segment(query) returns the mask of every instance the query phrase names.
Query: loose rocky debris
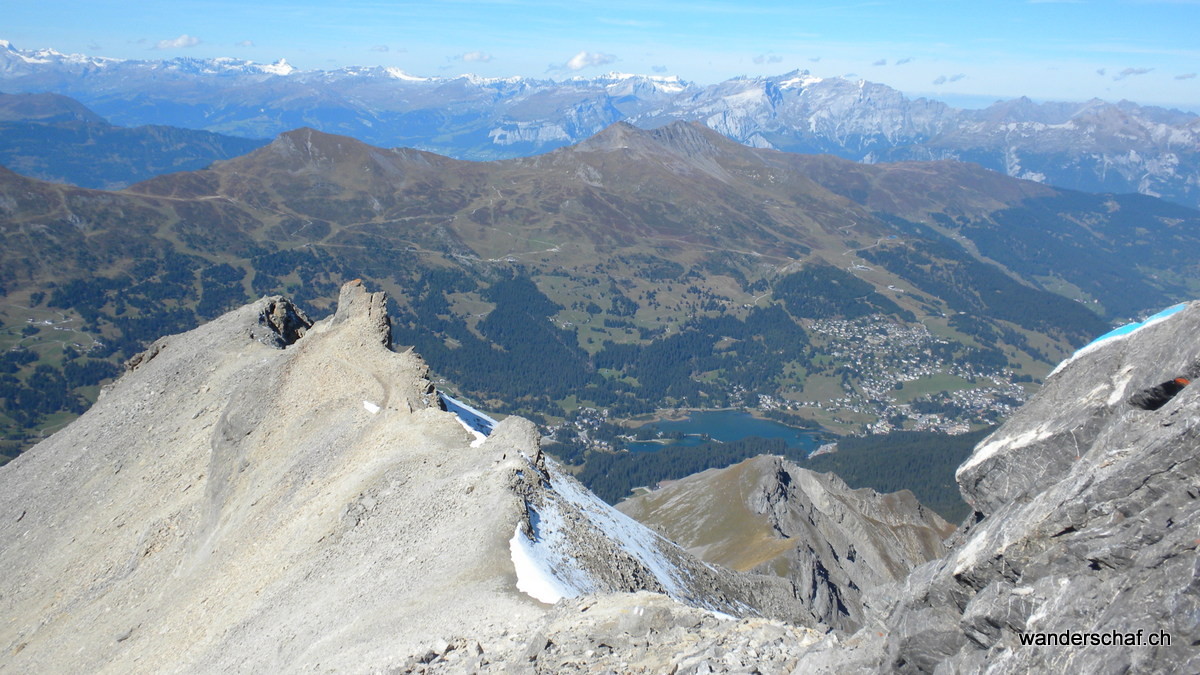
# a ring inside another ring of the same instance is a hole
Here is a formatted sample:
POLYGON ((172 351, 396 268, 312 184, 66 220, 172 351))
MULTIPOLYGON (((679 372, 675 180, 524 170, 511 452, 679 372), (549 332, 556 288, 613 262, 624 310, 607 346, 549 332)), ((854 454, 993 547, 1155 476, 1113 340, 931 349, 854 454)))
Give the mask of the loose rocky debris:
POLYGON ((820 633, 781 622, 757 618, 735 619, 688 607, 659 594, 642 592, 584 597, 563 601, 517 643, 508 643, 496 651, 464 638, 440 642, 391 673, 445 673, 490 672, 552 674, 564 673, 657 675, 661 672, 694 675, 709 673, 758 673, 765 675, 792 673, 798 667, 800 655, 820 638, 820 633))

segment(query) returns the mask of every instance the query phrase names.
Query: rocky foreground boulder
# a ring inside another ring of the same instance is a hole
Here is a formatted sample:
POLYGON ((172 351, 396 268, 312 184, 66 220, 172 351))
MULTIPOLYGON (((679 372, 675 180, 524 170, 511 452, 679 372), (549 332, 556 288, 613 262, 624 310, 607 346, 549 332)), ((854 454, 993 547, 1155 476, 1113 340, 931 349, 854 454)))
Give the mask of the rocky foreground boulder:
MULTIPOLYGON (((786 641, 782 664, 817 634, 781 623, 807 617, 787 581, 740 574, 709 566, 599 501, 539 452, 537 429, 525 419, 507 418, 485 438, 442 409, 424 363, 412 351, 392 352, 384 297, 353 282, 344 286, 336 315, 315 324, 283 298, 264 298, 197 329, 156 341, 84 416, 0 470, 0 671, 13 673, 154 672, 369 672, 444 669, 461 672, 547 670, 545 663, 623 648, 612 639, 591 647, 585 634, 566 642, 550 610, 558 599, 601 593, 580 626, 603 614, 604 593, 645 591, 647 595, 604 611, 634 613, 643 631, 682 626, 724 635, 726 624, 743 626, 729 644, 786 641), (570 656, 546 642, 529 652, 535 635, 583 650, 570 656)), ((707 659, 704 644, 692 650, 672 647, 651 669, 694 652, 697 664, 707 659)))

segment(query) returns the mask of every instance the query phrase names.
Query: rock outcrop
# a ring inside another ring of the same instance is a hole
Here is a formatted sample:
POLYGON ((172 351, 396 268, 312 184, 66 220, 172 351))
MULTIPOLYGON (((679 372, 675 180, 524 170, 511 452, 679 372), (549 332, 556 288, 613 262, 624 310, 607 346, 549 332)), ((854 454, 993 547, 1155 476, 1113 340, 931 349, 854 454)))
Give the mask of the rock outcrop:
POLYGON ((712 469, 674 482, 651 493, 626 500, 617 507, 707 561, 738 570, 766 572, 791 580, 814 621, 839 630, 857 629, 863 617, 862 592, 879 585, 903 580, 914 567, 944 555, 943 539, 955 530, 935 513, 921 506, 909 491, 881 495, 870 489, 852 490, 836 476, 808 471, 782 458, 763 455, 723 469, 712 469))
POLYGON ((1135 393, 1191 371, 1200 360, 1200 303, 1191 303, 1091 344, 1057 370, 1040 393, 983 443, 958 471, 959 487, 978 512, 956 535, 958 544, 946 557, 918 568, 902 585, 882 589, 871 601, 879 609, 851 640, 827 641, 804 661, 809 669, 842 672, 852 668, 905 672, 1200 672, 1200 558, 1196 555, 1200 540, 1200 388, 1188 386, 1153 412, 1129 403, 1135 393), (1056 646, 1063 639, 1099 643, 1056 646), (1169 645, 1151 643, 1163 634, 1169 635, 1169 645))
POLYGON ((712 567, 600 502, 540 451, 536 427, 521 418, 507 417, 485 438, 440 406, 425 365, 415 353, 391 351, 385 299, 354 282, 343 287, 337 314, 314 324, 283 298, 265 298, 190 332, 156 341, 83 417, 0 470, 0 672, 765 672, 1200 672, 1200 482, 1200 390, 1190 384, 1200 360, 1200 303, 1181 306, 1084 348, 1050 377, 1043 391, 986 441, 959 471, 960 486, 977 513, 951 537, 952 549, 893 584, 913 554, 935 555, 940 524, 902 496, 875 496, 767 457, 688 479, 659 493, 663 519, 708 498, 731 504, 696 522, 680 520, 678 536, 701 554, 726 556, 736 568, 783 570, 801 584, 712 567), (798 626, 840 603, 841 625, 862 629, 821 634, 798 626), (1140 394, 1166 382, 1173 394, 1148 409, 1140 394))
POLYGON ((264 298, 188 333, 158 340, 83 417, 0 470, 0 672, 362 672, 426 667, 470 642, 473 661, 461 670, 517 671, 530 667, 525 645, 547 620, 548 605, 528 590, 551 586, 563 597, 619 591, 658 591, 655 602, 715 623, 717 615, 799 617, 790 585, 779 579, 743 576, 708 566, 599 501, 540 453, 535 426, 521 418, 508 417, 483 441, 440 406, 425 365, 415 353, 391 351, 384 297, 352 282, 343 287, 336 315, 314 324, 283 298, 264 298))

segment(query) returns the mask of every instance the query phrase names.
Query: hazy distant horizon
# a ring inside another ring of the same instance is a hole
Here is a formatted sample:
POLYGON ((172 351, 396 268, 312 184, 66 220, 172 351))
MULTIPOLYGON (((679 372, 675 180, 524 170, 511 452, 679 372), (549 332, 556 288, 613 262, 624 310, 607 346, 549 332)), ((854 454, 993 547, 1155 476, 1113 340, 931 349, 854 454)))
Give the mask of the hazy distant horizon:
POLYGON ((699 84, 710 84, 740 75, 761 76, 805 68, 817 76, 862 79, 887 85, 913 96, 975 103, 1027 96, 1034 100, 1083 101, 1095 98, 1200 111, 1200 52, 1193 29, 1200 24, 1200 3, 1174 0, 1035 0, 962 6, 929 0, 882 0, 850 5, 762 0, 640 4, 622 0, 578 0, 567 5, 546 0, 494 0, 486 2, 392 3, 369 0, 332 4, 306 0, 267 0, 253 4, 219 0, 165 4, 131 18, 129 4, 113 0, 69 1, 49 3, 18 3, 6 8, 4 37, 23 50, 50 48, 63 52, 131 59, 229 56, 268 64, 283 58, 300 69, 334 69, 347 66, 390 66, 421 76, 474 73, 484 77, 544 77, 593 76, 609 71, 674 75, 699 84))
MULTIPOLYGON (((1064 103, 1083 102, 1090 99, 1042 98, 1023 94, 1012 96, 993 94, 964 94, 923 90, 904 90, 889 83, 867 78, 852 78, 848 76, 823 76, 812 72, 811 68, 798 68, 771 73, 734 75, 724 80, 699 81, 681 77, 672 73, 651 73, 633 72, 623 73, 618 69, 593 73, 547 74, 528 76, 519 75, 489 77, 526 77, 531 79, 561 81, 577 78, 593 79, 614 73, 653 77, 677 77, 681 80, 700 86, 706 86, 741 77, 773 77, 796 71, 803 71, 822 78, 862 79, 894 88, 912 100, 923 98, 941 102, 954 108, 974 110, 981 110, 998 103, 1026 97, 1037 103, 1055 102, 1064 103)), ((1200 103, 1194 104, 1134 100, 1139 105, 1160 107, 1200 115, 1200 103)), ((435 74, 403 71, 417 78, 452 78, 466 76, 488 77, 465 70, 453 73, 443 72, 435 74)), ((15 49, 26 52, 49 49, 66 54, 81 54, 87 56, 103 56, 84 52, 70 52, 52 47, 26 48, 0 35, 0 44, 7 42, 15 49)), ((166 61, 187 56, 182 54, 169 55, 163 54, 156 58, 142 55, 124 60, 141 61, 166 61)), ((281 60, 243 59, 259 64, 268 65, 281 60)), ((305 71, 326 71, 338 68, 298 68, 305 71)), ((1127 99, 1094 97, 1114 103, 1127 99)), ((362 63, 343 67, 370 67, 362 63)), ((291 66, 297 65, 284 58, 291 66)), ((227 56, 223 58, 241 58, 227 56)))

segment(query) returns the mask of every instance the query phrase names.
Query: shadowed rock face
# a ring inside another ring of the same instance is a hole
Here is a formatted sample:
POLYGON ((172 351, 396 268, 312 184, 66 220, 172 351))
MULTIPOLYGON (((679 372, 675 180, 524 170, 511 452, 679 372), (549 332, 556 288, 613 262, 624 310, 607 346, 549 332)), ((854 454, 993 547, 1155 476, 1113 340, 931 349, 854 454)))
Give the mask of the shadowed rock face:
POLYGON ((1200 522, 1200 389, 1188 385, 1156 411, 1145 410, 1128 402, 1133 394, 1185 373, 1200 360, 1200 303, 1192 303, 1174 315, 1131 334, 1087 348, 1053 375, 1039 394, 979 446, 957 474, 964 495, 979 512, 957 533, 958 545, 942 559, 918 568, 904 584, 880 590, 870 601, 878 608, 855 640, 856 649, 822 649, 805 662, 817 671, 861 667, 908 672, 993 670, 999 672, 1200 672, 1200 586, 1197 581, 1200 522), (1019 636, 1040 633, 1134 633, 1144 631, 1140 646, 1022 646, 1019 636), (1150 632, 1171 634, 1170 647, 1149 645, 1150 632))
POLYGON ((680 602, 735 615, 801 616, 790 586, 777 578, 747 577, 713 569, 598 501, 542 455, 533 423, 510 416, 482 443, 439 405, 425 365, 414 352, 392 352, 384 297, 353 281, 342 288, 337 314, 315 324, 284 298, 265 298, 192 331, 156 341, 82 418, 0 470, 0 662, 17 672, 228 672, 363 671, 399 667, 434 650, 440 660, 456 640, 482 645, 473 669, 504 671, 509 658, 524 658, 525 638, 545 620, 547 606, 520 591, 511 548, 520 537, 558 545, 550 574, 569 568, 582 593, 658 590, 660 601, 684 609, 680 602))
POLYGON ((856 630, 863 617, 862 593, 872 587, 904 579, 913 567, 941 556, 946 551, 942 541, 954 528, 922 505, 908 491, 882 495, 868 489, 852 490, 836 476, 808 471, 778 457, 760 456, 724 469, 712 469, 674 482, 654 492, 624 501, 617 507, 707 561, 735 569, 774 574, 790 580, 815 621, 840 630, 856 630))

